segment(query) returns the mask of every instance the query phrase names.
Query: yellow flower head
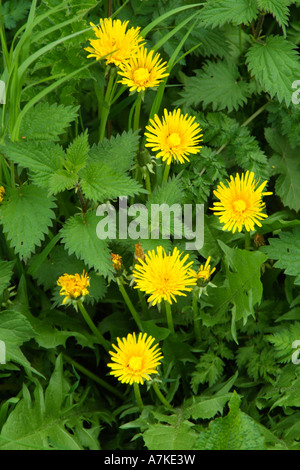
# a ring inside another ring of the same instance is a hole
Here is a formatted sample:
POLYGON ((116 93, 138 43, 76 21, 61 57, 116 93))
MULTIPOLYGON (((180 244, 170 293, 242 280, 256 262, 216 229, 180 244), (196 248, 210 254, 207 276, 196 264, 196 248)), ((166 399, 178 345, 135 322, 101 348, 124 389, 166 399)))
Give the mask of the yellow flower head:
POLYGON ((134 333, 132 334, 128 334, 126 338, 121 339, 117 338, 118 346, 113 345, 114 351, 110 351, 111 358, 113 362, 107 365, 113 370, 109 373, 118 378, 119 382, 133 384, 133 382, 143 384, 144 380, 150 380, 150 374, 157 374, 157 368, 160 363, 160 361, 163 357, 160 349, 157 345, 151 346, 156 339, 144 333, 145 334, 139 333, 138 339, 134 333))
POLYGON ((195 117, 188 117, 188 114, 183 115, 180 109, 169 112, 164 108, 164 115, 161 121, 156 114, 150 121, 150 125, 146 126, 147 133, 145 131, 146 141, 145 147, 151 147, 153 151, 158 152, 156 156, 169 164, 173 161, 181 163, 185 161, 189 161, 188 154, 197 154, 202 147, 198 145, 202 138, 201 129, 195 121, 195 117))
POLYGON ((191 270, 196 279, 198 284, 205 284, 209 279, 216 269, 215 267, 211 269, 210 264, 211 257, 209 256, 206 261, 205 266, 201 265, 198 271, 198 272, 191 270))
POLYGON ((97 39, 89 39, 91 48, 90 46, 84 49, 91 53, 86 57, 94 57, 98 60, 109 54, 105 59, 107 65, 108 64, 112 63, 118 66, 135 54, 142 44, 143 38, 139 36, 140 28, 136 28, 132 27, 128 29, 127 28, 129 21, 122 22, 118 19, 114 20, 105 18, 107 19, 100 20, 100 25, 96 26, 92 23, 90 23, 93 27, 97 39))
POLYGON ((121 256, 117 254, 111 253, 111 258, 114 270, 116 271, 120 271, 122 267, 122 258, 121 256))
POLYGON ((265 203, 261 201, 264 195, 271 195, 273 192, 262 192, 268 182, 266 180, 258 186, 259 182, 254 180, 254 173, 248 171, 243 175, 236 174, 235 179, 231 174, 227 187, 221 182, 218 187, 214 192, 215 196, 221 201, 214 203, 213 211, 215 215, 219 216, 220 223, 224 223, 223 230, 227 229, 234 233, 237 229, 240 233, 244 226, 247 232, 254 229, 255 224, 261 227, 260 221, 268 216, 262 212, 265 207, 265 203))
POLYGON ((190 272, 190 268, 193 262, 185 264, 189 256, 187 255, 181 259, 181 254, 176 246, 173 251, 167 255, 163 247, 159 246, 156 251, 154 250, 145 254, 145 260, 139 260, 139 264, 136 264, 133 273, 133 277, 136 283, 134 287, 150 295, 148 301, 155 305, 162 302, 163 299, 171 304, 173 299, 176 303, 176 295, 186 296, 183 291, 192 291, 192 286, 196 284, 196 280, 190 272))
POLYGON ((166 73, 167 67, 167 63, 162 61, 160 55, 152 50, 149 53, 145 47, 141 47, 136 54, 131 56, 129 60, 119 65, 118 74, 124 77, 118 82, 129 87, 130 92, 136 91, 139 92, 146 89, 156 87, 161 82, 163 78, 170 74, 166 73))
POLYGON ((0 203, 2 202, 5 194, 5 188, 2 186, 0 186, 0 203))
POLYGON ((65 296, 64 301, 63 299, 63 304, 67 303, 70 300, 75 300, 89 294, 87 287, 91 285, 87 274, 84 269, 82 276, 77 273, 74 275, 65 274, 58 278, 57 283, 61 288, 60 295, 65 296))

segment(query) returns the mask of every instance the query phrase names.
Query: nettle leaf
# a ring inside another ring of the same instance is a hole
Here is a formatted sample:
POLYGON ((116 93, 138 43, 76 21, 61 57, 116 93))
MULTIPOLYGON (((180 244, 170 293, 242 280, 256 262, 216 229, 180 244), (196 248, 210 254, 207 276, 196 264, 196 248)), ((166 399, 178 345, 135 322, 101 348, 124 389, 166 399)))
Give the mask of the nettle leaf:
POLYGON ((13 261, 8 261, 0 260, 0 295, 2 295, 3 291, 9 286, 11 278, 13 273, 13 269, 15 262, 13 261))
POLYGON ((281 231, 278 238, 268 238, 269 245, 261 247, 260 250, 264 252, 268 257, 270 259, 277 260, 273 266, 282 270, 283 268, 285 275, 296 276, 295 284, 300 284, 300 227, 295 227, 292 232, 285 231, 281 231))
POLYGON ((288 141, 288 139, 280 135, 275 129, 267 128, 265 131, 265 137, 275 153, 269 160, 272 167, 272 173, 278 176, 275 183, 275 192, 281 199, 284 205, 297 211, 300 211, 300 187, 299 183, 300 175, 300 163, 299 158, 300 146, 292 149, 288 141))
POLYGON ((246 62, 248 69, 262 87, 265 92, 269 93, 272 98, 276 96, 279 102, 284 101, 288 107, 291 103, 292 95, 292 90, 291 86, 296 77, 300 77, 300 64, 297 51, 296 46, 281 36, 270 35, 266 37, 264 42, 257 42, 250 47, 246 55, 246 62))
POLYGON ((211 106, 213 111, 226 109, 230 112, 237 109, 245 104, 250 95, 248 83, 241 80, 239 70, 235 64, 219 61, 217 62, 208 62, 204 65, 202 70, 196 70, 196 76, 186 78, 184 89, 180 94, 183 97, 177 100, 176 104, 180 105, 196 107, 201 103, 204 108, 211 106))
POLYGON ((85 166, 87 157, 90 149, 87 131, 82 134, 78 135, 69 146, 66 151, 66 158, 67 162, 65 162, 65 166, 68 167, 68 163, 70 164, 73 171, 78 171, 85 166))
POLYGON ((35 140, 42 141, 40 140, 59 141, 59 136, 63 134, 72 121, 74 121, 77 116, 78 107, 66 106, 54 104, 50 104, 46 102, 40 102, 26 113, 21 123, 20 131, 20 135, 25 137, 29 140, 35 140))
POLYGON ((82 191, 86 198, 90 199, 96 202, 103 202, 107 200, 115 199, 121 196, 133 196, 140 193, 147 192, 144 189, 137 181, 125 174, 120 173, 117 164, 113 169, 110 163, 104 163, 100 161, 98 162, 88 162, 86 167, 79 173, 82 191))
POLYGON ((53 198, 48 196, 46 191, 32 184, 8 190, 5 199, 1 205, 0 210, 0 220, 3 226, 3 231, 7 234, 7 239, 18 255, 25 260, 30 257, 36 246, 39 246, 49 228, 52 224, 55 214, 52 209, 56 207, 53 198))
POLYGON ((257 2, 259 9, 272 14, 282 28, 285 33, 286 31, 286 26, 288 26, 289 10, 288 6, 291 4, 290 0, 257 0, 257 2))
POLYGON ((93 268, 98 272, 104 276, 106 276, 112 273, 112 267, 110 253, 107 241, 99 239, 96 232, 97 225, 100 219, 96 215, 95 213, 87 213, 84 217, 80 215, 76 215, 69 218, 64 225, 60 232, 62 236, 62 241, 71 256, 74 253, 76 257, 84 261, 89 268, 93 268))
POLYGON ((208 427, 205 431, 201 432, 194 446, 194 450, 260 450, 265 449, 265 440, 258 424, 249 416, 240 410, 241 397, 235 392, 234 392, 229 404, 230 411, 226 417, 221 417, 211 421, 208 427))
POLYGON ((213 27, 222 26, 227 23, 232 23, 235 25, 244 24, 248 24, 258 16, 258 10, 256 2, 247 0, 208 0, 201 11, 201 19, 205 25, 213 27))
POLYGON ((153 424, 149 424, 148 429, 143 434, 143 439, 148 450, 191 450, 197 435, 197 433, 192 429, 193 423, 183 418, 182 413, 177 414, 160 418, 165 419, 168 424, 159 423, 153 424))

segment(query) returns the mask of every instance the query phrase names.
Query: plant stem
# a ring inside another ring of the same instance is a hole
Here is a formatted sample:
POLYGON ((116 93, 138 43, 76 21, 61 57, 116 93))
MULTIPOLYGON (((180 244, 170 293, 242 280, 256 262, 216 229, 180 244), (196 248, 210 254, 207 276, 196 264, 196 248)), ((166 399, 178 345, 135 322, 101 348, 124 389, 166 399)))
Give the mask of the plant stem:
POLYGON ((137 131, 139 128, 140 113, 141 109, 141 104, 142 100, 141 93, 139 93, 137 98, 135 107, 133 125, 133 131, 137 131))
POLYGON ((151 188, 151 183, 149 171, 147 170, 145 182, 146 186, 146 188, 149 193, 148 197, 150 197, 152 191, 151 188))
POLYGON ((106 340, 98 329, 93 322, 81 301, 78 301, 77 304, 81 312, 84 319, 91 330, 95 335, 99 341, 108 352, 110 345, 108 341, 106 340))
POLYGON ((120 398, 124 397, 122 393, 117 390, 109 384, 95 374, 90 371, 76 361, 72 359, 64 353, 63 352, 63 357, 72 365, 77 369, 88 377, 92 380, 97 383, 101 386, 106 389, 113 394, 120 398))
POLYGON ((170 169, 170 164, 168 164, 166 163, 164 170, 163 176, 162 183, 166 182, 168 178, 170 169))
POLYGON ((165 406, 169 409, 173 409, 173 407, 171 405, 164 396, 161 392, 158 386, 154 381, 152 384, 152 385, 155 392, 158 397, 164 406, 165 406))
POLYGON ((199 341, 201 338, 200 322, 198 318, 197 319, 198 313, 198 294, 197 289, 194 289, 193 294, 192 304, 194 321, 194 329, 197 340, 199 341))
POLYGON ((119 289, 127 306, 131 313, 139 329, 143 332, 144 330, 138 313, 134 307, 126 291, 122 282, 117 279, 117 284, 118 282, 119 289))
POLYGON ((165 301, 166 314, 168 326, 172 333, 175 334, 173 319, 171 310, 171 306, 169 302, 167 301, 165 301))
POLYGON ((144 406, 142 400, 140 392, 139 385, 138 383, 134 382, 133 385, 135 396, 137 402, 138 408, 139 406, 140 411, 142 411, 144 406))
POLYGON ((104 140, 107 121, 110 110, 111 103, 113 96, 112 91, 114 82, 115 74, 113 70, 110 70, 107 82, 106 90, 104 99, 102 103, 100 123, 99 134, 99 141, 101 142, 104 140))
POLYGON ((251 242, 250 231, 245 230, 245 249, 249 250, 251 246, 251 242))

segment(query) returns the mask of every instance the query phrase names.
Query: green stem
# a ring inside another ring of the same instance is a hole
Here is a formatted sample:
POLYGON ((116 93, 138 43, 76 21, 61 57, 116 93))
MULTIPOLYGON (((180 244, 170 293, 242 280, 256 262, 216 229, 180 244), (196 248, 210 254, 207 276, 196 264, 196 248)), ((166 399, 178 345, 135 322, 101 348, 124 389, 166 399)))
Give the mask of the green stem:
POLYGON ((140 411, 142 411, 144 406, 142 400, 140 392, 139 385, 138 383, 134 382, 133 385, 135 396, 137 402, 138 408, 139 406, 140 411))
POLYGON ((161 392, 158 386, 154 381, 152 384, 152 385, 155 392, 158 397, 164 406, 165 406, 169 409, 173 409, 173 407, 171 405, 164 396, 161 392))
POLYGON ((64 353, 63 352, 63 357, 72 365, 81 372, 95 382, 113 394, 120 398, 124 398, 124 395, 106 382, 80 364, 76 361, 72 359, 64 353))
POLYGON ((168 178, 170 169, 170 164, 168 164, 166 163, 164 170, 163 176, 162 183, 166 182, 168 178))
POLYGON ((251 242, 250 231, 245 230, 245 249, 249 250, 251 246, 251 242))
POLYGON ((198 317, 198 292, 196 288, 195 288, 193 292, 192 304, 194 321, 194 329, 197 340, 199 341, 201 338, 200 320, 196 317, 198 317))
POLYGON ((133 131, 137 131, 139 128, 140 115, 142 98, 141 93, 139 93, 137 98, 136 101, 134 116, 133 127, 133 131))
POLYGON ((98 329, 93 322, 81 301, 78 301, 77 304, 81 312, 84 319, 91 330, 95 335, 99 341, 107 351, 109 350, 110 346, 109 342, 106 340, 98 329))
POLYGON ((111 103, 113 96, 112 90, 113 88, 115 76, 114 70, 110 69, 109 74, 106 90, 104 99, 102 103, 101 104, 101 115, 100 119, 99 138, 100 143, 104 140, 108 116, 110 111, 111 103))
POLYGON ((142 332, 144 331, 139 315, 133 305, 122 283, 122 281, 117 280, 117 281, 119 288, 120 291, 126 304, 132 315, 138 327, 142 332))
POLYGON ((175 334, 174 326, 173 321, 172 313, 171 310, 171 306, 169 302, 165 301, 166 314, 168 326, 171 331, 171 332, 175 334))
POLYGON ((146 186, 146 188, 149 193, 148 197, 150 196, 152 191, 151 188, 151 183, 149 171, 147 170, 145 182, 146 186))

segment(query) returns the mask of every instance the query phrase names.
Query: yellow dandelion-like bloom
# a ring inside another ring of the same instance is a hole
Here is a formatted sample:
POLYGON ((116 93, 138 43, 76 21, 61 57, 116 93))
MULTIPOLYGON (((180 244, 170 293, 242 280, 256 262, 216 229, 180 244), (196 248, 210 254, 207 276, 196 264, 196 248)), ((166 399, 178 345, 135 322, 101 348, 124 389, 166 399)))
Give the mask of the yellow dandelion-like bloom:
POLYGON ((143 38, 139 36, 140 28, 136 28, 132 27, 128 29, 127 28, 129 21, 122 22, 118 19, 114 20, 105 18, 107 19, 102 19, 100 25, 96 26, 92 23, 90 23, 96 35, 97 39, 89 39, 91 48, 90 46, 84 49, 91 53, 86 57, 94 57, 98 60, 109 54, 105 59, 107 65, 108 64, 112 63, 118 66, 135 54, 144 42, 143 38))
POLYGON ((115 351, 110 351, 111 358, 113 362, 107 364, 113 370, 109 373, 118 378, 119 382, 133 384, 133 382, 143 384, 144 380, 150 380, 150 374, 158 374, 157 368, 160 363, 160 361, 163 357, 160 349, 157 344, 152 346, 155 339, 151 336, 147 337, 147 333, 139 333, 138 339, 137 339, 135 333, 127 335, 127 338, 117 339, 118 346, 112 345, 115 351))
POLYGON ((111 253, 111 258, 114 270, 117 271, 119 271, 121 269, 122 265, 122 256, 121 256, 117 254, 111 253))
POLYGON ((201 282, 206 283, 214 272, 215 272, 216 268, 215 267, 211 269, 210 264, 211 257, 209 256, 206 261, 205 266, 201 265, 198 271, 196 272, 192 270, 191 270, 196 279, 201 282))
POLYGON ((192 261, 185 264, 189 256, 188 254, 181 259, 181 254, 176 246, 172 253, 167 254, 162 246, 158 246, 156 252, 153 250, 145 255, 145 260, 140 259, 138 264, 136 264, 133 273, 133 277, 136 283, 134 287, 150 295, 148 299, 154 306, 164 300, 171 304, 173 299, 176 303, 176 295, 186 296, 183 291, 192 291, 192 286, 196 284, 196 279, 190 272, 190 268, 193 263, 192 261))
POLYGON ((174 160, 175 162, 184 163, 185 160, 189 162, 188 154, 197 154, 202 147, 197 144, 202 140, 201 127, 195 122, 195 117, 182 114, 180 108, 169 113, 165 108, 162 120, 156 115, 150 121, 150 125, 146 126, 147 133, 145 131, 146 141, 145 147, 151 147, 153 151, 158 152, 156 156, 169 164, 174 160))
POLYGON ((2 202, 5 194, 5 188, 2 186, 0 186, 0 203, 2 202))
POLYGON ((268 216, 262 212, 265 207, 265 203, 261 201, 264 195, 271 195, 273 192, 263 192, 268 181, 265 181, 259 185, 259 181, 254 181, 254 173, 248 171, 243 175, 236 174, 235 179, 231 174, 227 187, 221 182, 214 192, 215 196, 221 201, 214 203, 213 211, 215 215, 219 216, 220 222, 224 224, 223 229, 234 233, 237 229, 240 233, 244 226, 247 232, 254 229, 255 224, 261 227, 260 221, 268 216))
POLYGON ((74 300, 83 297, 89 293, 88 289, 86 288, 90 286, 90 278, 84 270, 82 275, 77 273, 74 275, 65 274, 59 277, 57 281, 57 285, 61 287, 60 294, 61 296, 65 296, 63 303, 64 304, 69 300, 74 300))
POLYGON ((152 88, 157 86, 161 82, 163 78, 170 74, 166 72, 167 68, 167 62, 162 62, 160 55, 152 50, 148 52, 145 47, 141 47, 136 54, 131 56, 129 60, 119 65, 118 75, 124 77, 118 82, 129 87, 130 92, 136 91, 139 92, 143 91, 147 88, 152 88))

